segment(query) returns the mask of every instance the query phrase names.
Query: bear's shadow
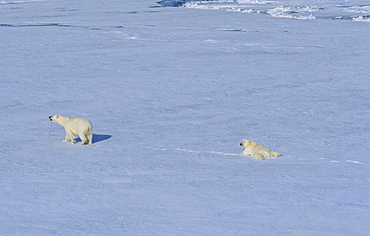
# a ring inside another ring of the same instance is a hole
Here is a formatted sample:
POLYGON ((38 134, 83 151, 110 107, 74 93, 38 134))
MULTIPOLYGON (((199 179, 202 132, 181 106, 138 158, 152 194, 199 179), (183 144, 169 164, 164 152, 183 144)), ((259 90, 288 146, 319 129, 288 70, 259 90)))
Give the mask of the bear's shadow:
MULTIPOLYGON (((95 143, 109 139, 113 136, 111 135, 97 134, 93 134, 93 144, 95 143)), ((74 140, 77 142, 81 142, 81 140, 79 137, 74 140)))

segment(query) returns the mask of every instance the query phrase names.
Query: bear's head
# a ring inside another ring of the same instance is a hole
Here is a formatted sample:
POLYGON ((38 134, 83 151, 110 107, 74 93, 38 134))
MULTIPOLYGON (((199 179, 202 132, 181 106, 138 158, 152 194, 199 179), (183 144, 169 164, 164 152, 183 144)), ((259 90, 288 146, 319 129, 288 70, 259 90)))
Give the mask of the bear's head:
POLYGON ((58 115, 52 115, 54 116, 49 116, 49 120, 51 121, 55 121, 54 122, 58 119, 58 115))
POLYGON ((246 140, 244 138, 240 144, 240 146, 246 147, 251 141, 252 140, 246 140))

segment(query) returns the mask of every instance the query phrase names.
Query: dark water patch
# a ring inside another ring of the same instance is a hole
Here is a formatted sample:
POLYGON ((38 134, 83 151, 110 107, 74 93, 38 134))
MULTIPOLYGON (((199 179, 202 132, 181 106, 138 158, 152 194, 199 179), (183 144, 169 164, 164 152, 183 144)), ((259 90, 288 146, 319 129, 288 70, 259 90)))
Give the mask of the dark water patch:
POLYGON ((334 20, 350 20, 350 21, 354 20, 358 19, 357 20, 361 18, 362 19, 358 21, 364 20, 362 21, 368 20, 370 19, 370 15, 366 15, 364 16, 344 16, 332 17, 329 19, 334 20))
POLYGON ((236 32, 246 32, 244 30, 240 29, 222 29, 223 31, 236 32))
POLYGON ((13 24, 0 24, 0 27, 15 27, 13 28, 20 27, 54 27, 73 28, 81 28, 93 30, 100 30, 102 29, 98 27, 86 26, 76 26, 67 24, 53 23, 32 23, 24 24, 20 23, 17 23, 13 24))
POLYGON ((185 3, 190 2, 195 2, 198 0, 163 0, 156 3, 158 4, 165 7, 179 7, 184 5, 185 3))
POLYGON ((258 30, 249 30, 241 28, 220 28, 216 27, 218 28, 214 28, 214 30, 219 31, 234 32, 242 32, 246 33, 245 32, 249 33, 252 32, 261 32, 258 30))
POLYGON ((103 13, 110 14, 137 14, 140 12, 134 11, 125 12, 121 11, 108 11, 110 12, 105 12, 103 13))
POLYGON ((62 7, 63 8, 56 8, 57 11, 69 12, 74 11, 78 11, 78 9, 74 9, 62 7))
POLYGON ((56 23, 39 23, 41 24, 35 23, 37 24, 0 24, 0 27, 73 27, 75 26, 62 24, 56 23))
POLYGON ((15 27, 9 24, 0 24, 0 27, 15 27))

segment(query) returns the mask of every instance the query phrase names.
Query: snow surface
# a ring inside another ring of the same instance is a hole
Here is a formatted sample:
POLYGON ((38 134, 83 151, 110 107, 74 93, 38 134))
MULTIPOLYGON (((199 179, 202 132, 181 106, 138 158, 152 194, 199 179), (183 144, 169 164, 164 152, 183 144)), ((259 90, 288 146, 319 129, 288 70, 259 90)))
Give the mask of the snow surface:
POLYGON ((370 235, 370 165, 369 154, 370 84, 369 75, 370 35, 368 19, 369 6, 360 1, 314 1, 296 1, 294 5, 286 1, 232 1, 202 2, 203 7, 163 7, 151 0, 115 0, 95 1, 53 0, 25 1, 0 1, 0 91, 0 213, 0 235, 370 235), (94 143, 91 147, 59 142, 65 135, 62 127, 47 120, 53 114, 89 118, 94 126, 94 143), (239 144, 245 137, 281 153, 282 157, 261 161, 242 156, 239 144), (280 7, 282 14, 290 14, 295 17, 280 17, 266 12, 280 7), (304 9, 300 12, 289 12, 283 9, 304 9))

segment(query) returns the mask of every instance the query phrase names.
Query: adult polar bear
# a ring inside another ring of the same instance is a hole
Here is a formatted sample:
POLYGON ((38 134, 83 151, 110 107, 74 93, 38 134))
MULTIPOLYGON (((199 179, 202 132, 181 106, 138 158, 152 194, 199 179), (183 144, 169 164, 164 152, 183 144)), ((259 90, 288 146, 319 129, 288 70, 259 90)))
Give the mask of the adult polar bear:
POLYGON ((263 160, 267 158, 276 157, 280 157, 281 155, 280 153, 272 151, 265 147, 253 141, 249 140, 242 140, 241 144, 239 145, 245 147, 245 149, 243 152, 244 156, 245 155, 251 156, 256 159, 263 160))
POLYGON ((52 115, 54 116, 49 116, 50 121, 52 121, 64 127, 66 134, 66 139, 61 141, 63 142, 67 142, 71 141, 74 145, 77 142, 73 139, 75 139, 75 135, 79 136, 81 140, 81 144, 83 145, 87 144, 91 145, 92 143, 92 131, 93 131, 91 122, 88 119, 84 118, 75 118, 67 117, 59 115, 52 115))

